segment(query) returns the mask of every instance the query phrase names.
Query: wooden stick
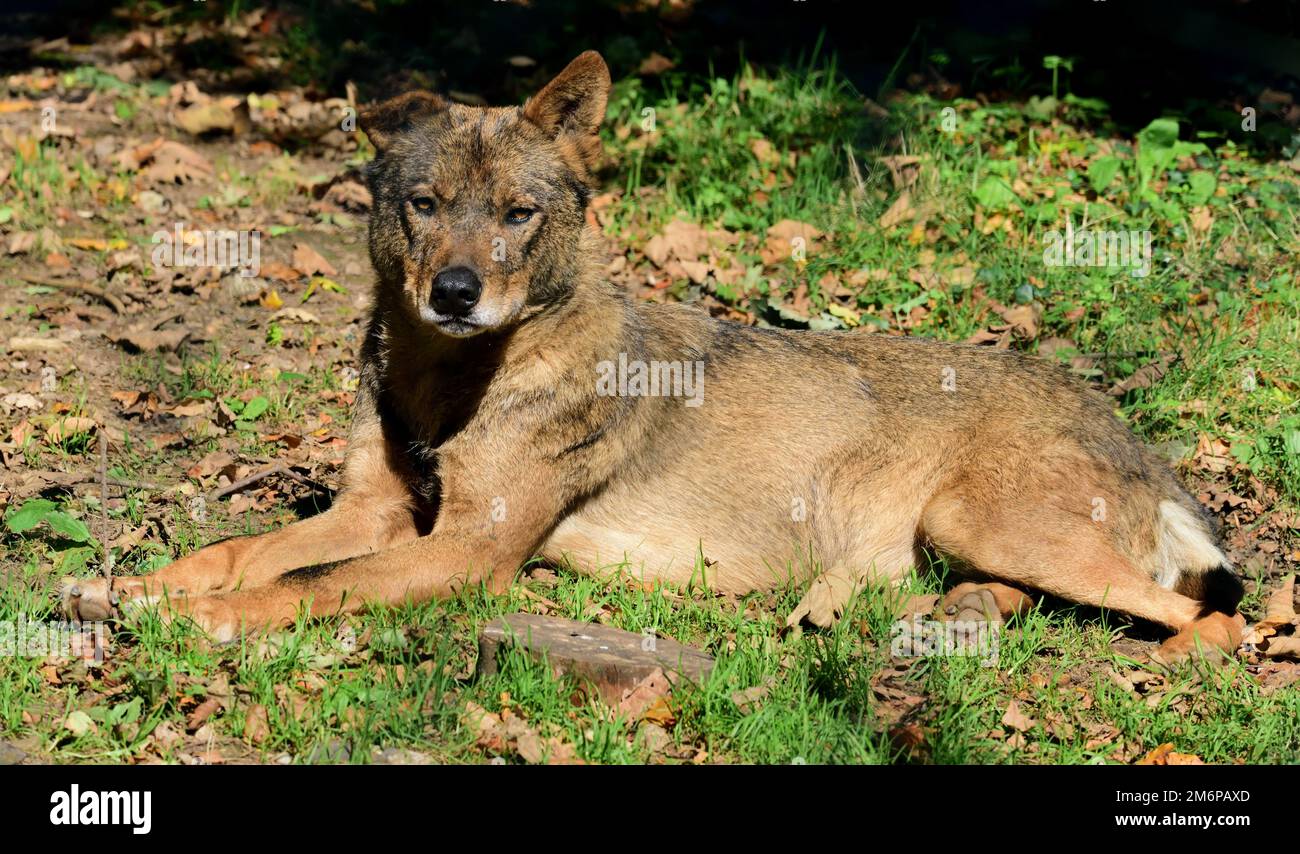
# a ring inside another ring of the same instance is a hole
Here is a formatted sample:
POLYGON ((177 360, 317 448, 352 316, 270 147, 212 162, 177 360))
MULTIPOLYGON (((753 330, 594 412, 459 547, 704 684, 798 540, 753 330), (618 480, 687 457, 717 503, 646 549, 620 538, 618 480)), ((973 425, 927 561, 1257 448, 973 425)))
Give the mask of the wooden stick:
POLYGON ((121 314, 125 313, 125 306, 116 296, 99 287, 76 282, 70 282, 16 273, 7 273, 7 275, 32 284, 68 291, 80 293, 97 298, 105 303, 116 313, 121 314))
POLYGON ((312 479, 297 473, 285 466, 278 464, 243 478, 213 492, 210 500, 216 501, 226 496, 242 490, 262 480, 275 475, 280 475, 288 477, 313 489, 334 496, 334 490, 312 479))
POLYGON ((36 471, 28 473, 45 481, 53 487, 69 487, 89 483, 98 483, 105 480, 109 485, 124 488, 160 490, 164 488, 162 485, 147 481, 141 481, 118 478, 110 476, 104 478, 92 473, 87 474, 45 471, 36 471))
POLYGON ((112 547, 109 540, 108 495, 107 438, 102 429, 99 433, 99 468, 101 492, 102 527, 101 541, 105 552, 102 565, 103 573, 111 592, 112 586, 112 573, 114 562, 112 547))

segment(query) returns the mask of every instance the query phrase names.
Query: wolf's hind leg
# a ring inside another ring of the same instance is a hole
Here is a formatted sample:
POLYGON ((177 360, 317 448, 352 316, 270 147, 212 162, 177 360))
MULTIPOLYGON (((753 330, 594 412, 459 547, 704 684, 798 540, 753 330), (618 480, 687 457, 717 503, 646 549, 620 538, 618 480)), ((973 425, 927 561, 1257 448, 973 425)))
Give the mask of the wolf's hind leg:
POLYGON ((1111 609, 1166 626, 1177 633, 1170 643, 1184 637, 1169 650, 1171 659, 1199 645, 1231 651, 1240 640, 1240 631, 1229 630, 1240 619, 1221 614, 1208 614, 1205 604, 1161 585, 1118 551, 1101 524, 1041 503, 1035 506, 1018 504, 975 511, 971 500, 956 493, 936 497, 926 508, 922 522, 925 533, 936 548, 963 561, 993 578, 1039 590, 1076 603, 1111 609))

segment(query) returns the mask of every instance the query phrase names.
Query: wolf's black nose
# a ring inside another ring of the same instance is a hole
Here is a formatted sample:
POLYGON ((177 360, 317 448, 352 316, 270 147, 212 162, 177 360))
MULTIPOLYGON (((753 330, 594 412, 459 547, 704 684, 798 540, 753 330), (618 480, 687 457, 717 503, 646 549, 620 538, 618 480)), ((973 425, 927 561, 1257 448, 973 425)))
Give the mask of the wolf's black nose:
POLYGON ((467 267, 455 267, 442 270, 434 277, 430 300, 435 310, 442 314, 450 316, 462 316, 468 314, 480 297, 482 286, 478 276, 467 267))

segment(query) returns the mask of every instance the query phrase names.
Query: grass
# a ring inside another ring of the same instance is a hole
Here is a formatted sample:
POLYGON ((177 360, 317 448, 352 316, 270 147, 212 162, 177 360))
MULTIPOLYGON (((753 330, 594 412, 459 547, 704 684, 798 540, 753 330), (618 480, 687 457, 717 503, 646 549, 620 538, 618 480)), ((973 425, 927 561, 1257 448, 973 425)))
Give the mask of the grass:
MULTIPOLYGON (((894 659, 890 655, 891 601, 883 592, 862 597, 834 630, 786 631, 783 620, 801 594, 793 588, 741 599, 539 572, 502 597, 471 589, 453 600, 298 626, 294 631, 225 648, 147 616, 124 627, 104 668, 0 657, 0 733, 55 761, 194 760, 184 723, 210 697, 220 705, 202 730, 224 757, 298 762, 371 761, 373 749, 403 746, 445 762, 520 761, 514 750, 481 749, 464 717, 470 703, 523 722, 591 762, 932 763, 1129 763, 1166 741, 1209 762, 1294 762, 1300 758, 1300 692, 1275 688, 1237 661, 1221 669, 1186 668, 1163 677, 1144 673, 1118 615, 1062 606, 1036 609, 1002 634, 995 668, 966 657, 894 659), (477 631, 496 615, 539 608, 540 596, 553 614, 667 636, 708 649, 719 661, 712 681, 676 692, 662 730, 619 718, 577 685, 514 653, 491 678, 473 678, 477 631), (70 730, 63 722, 83 710, 93 725, 70 730)), ((771 75, 748 71, 733 79, 663 78, 652 90, 637 78, 618 82, 609 106, 606 232, 637 249, 676 217, 740 235, 733 257, 745 275, 693 293, 779 324, 883 328, 957 340, 999 322, 982 297, 1039 310, 1041 330, 1016 345, 1031 350, 1048 338, 1064 339, 1058 358, 1086 353, 1110 379, 1121 380, 1167 352, 1178 356, 1163 376, 1116 399, 1119 414, 1147 440, 1187 460, 1201 435, 1227 441, 1238 467, 1222 476, 1225 489, 1265 483, 1285 508, 1300 506, 1300 362, 1300 284, 1296 277, 1298 187, 1295 174, 1224 139, 1171 140, 1158 123, 1138 142, 1107 125, 1103 107, 1074 99, 1049 116, 1023 105, 940 102, 920 93, 890 103, 888 119, 868 119, 859 98, 830 65, 771 75), (1121 270, 1045 266, 1042 237, 1068 221, 1152 233, 1153 269, 1143 278, 1121 270), (888 228, 879 223, 902 194, 877 159, 884 139, 922 160, 909 197, 914 215, 888 228), (824 233, 802 260, 763 261, 765 231, 787 218, 812 224, 824 233), (806 296, 805 319, 772 309, 806 296)), ((127 359, 123 376, 144 389, 163 383, 176 399, 268 400, 257 428, 299 423, 309 407, 345 421, 346 408, 322 406, 314 395, 343 386, 327 369, 289 380, 234 370, 219 346, 174 374, 155 357, 127 359)), ((0 592, 0 621, 52 619, 47 582, 69 567, 92 574, 100 544, 70 541, 40 527, 4 537, 4 560, 19 581, 0 592)), ((217 538, 291 521, 291 512, 193 522, 176 496, 166 545, 132 552, 118 571, 137 572, 217 538)), ((128 478, 171 469, 163 451, 130 442, 114 473, 128 478)), ((24 195, 66 173, 42 156, 14 175, 24 195)), ((943 572, 911 578, 903 595, 940 592, 943 572)), ((57 452, 93 457, 93 447, 28 448, 48 468, 57 452)), ((259 429, 239 430, 244 452, 264 451, 259 429)), ((144 517, 136 495, 115 514, 134 524, 144 517)), ((99 508, 72 504, 64 509, 93 520, 99 508)), ((1245 605, 1257 617, 1262 591, 1257 588, 1245 605)))

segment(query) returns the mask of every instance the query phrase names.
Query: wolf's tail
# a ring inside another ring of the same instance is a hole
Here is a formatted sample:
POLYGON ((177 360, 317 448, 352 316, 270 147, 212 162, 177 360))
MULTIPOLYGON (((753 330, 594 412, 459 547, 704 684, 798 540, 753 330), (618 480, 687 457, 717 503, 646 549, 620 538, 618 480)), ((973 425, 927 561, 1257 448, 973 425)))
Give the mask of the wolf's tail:
POLYGON ((1159 501, 1156 546, 1153 558, 1156 581, 1162 586, 1204 603, 1207 610, 1234 614, 1245 591, 1241 581, 1218 544, 1210 522, 1206 517, 1176 500, 1166 499, 1159 501))

